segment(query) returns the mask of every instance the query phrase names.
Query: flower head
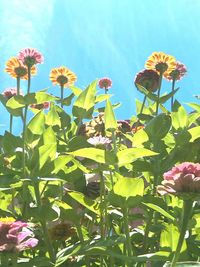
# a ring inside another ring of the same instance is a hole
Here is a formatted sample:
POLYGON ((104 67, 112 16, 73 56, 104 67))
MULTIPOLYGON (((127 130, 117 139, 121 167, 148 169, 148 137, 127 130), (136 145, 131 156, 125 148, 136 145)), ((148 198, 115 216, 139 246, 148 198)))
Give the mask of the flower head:
POLYGON ((162 183, 162 185, 158 186, 157 190, 159 194, 164 195, 169 193, 171 194, 190 193, 200 193, 200 164, 198 163, 184 162, 174 167, 169 171, 164 174, 164 180, 162 183))
POLYGON ((185 65, 179 62, 176 62, 176 66, 174 70, 172 72, 164 74, 164 76, 166 79, 171 81, 172 80, 179 80, 183 78, 183 76, 187 73, 187 69, 185 65))
MULTIPOLYGON (((4 97, 8 98, 6 99, 10 99, 10 98, 17 95, 17 88, 8 88, 4 90, 2 94, 4 95, 4 97)), ((20 95, 22 95, 22 93, 20 90, 20 95)))
POLYGON ((101 88, 107 90, 110 88, 111 88, 112 84, 112 80, 106 77, 102 78, 101 78, 98 83, 99 88, 101 88))
POLYGON ((137 84, 141 85, 143 87, 149 91, 155 92, 158 89, 159 85, 159 76, 157 72, 153 70, 144 70, 140 72, 136 75, 135 80, 136 81, 134 81, 137 88, 137 84))
POLYGON ((35 104, 30 105, 31 108, 40 110, 47 109, 50 107, 50 103, 48 102, 43 102, 45 103, 35 104))
POLYGON ((109 138, 100 136, 94 136, 96 137, 92 137, 87 140, 87 142, 95 146, 97 146, 102 147, 102 146, 106 148, 110 145, 111 141, 109 138))
POLYGON ((24 65, 31 67, 36 64, 41 63, 39 64, 43 63, 44 59, 43 55, 37 50, 33 48, 24 48, 26 49, 22 49, 19 53, 18 58, 24 65))
POLYGON ((13 219, 9 220, 9 219, 0 218, 0 252, 14 252, 22 251, 26 249, 35 247, 38 243, 37 239, 33 237, 33 232, 27 228, 29 224, 19 221, 13 221, 13 219))
POLYGON ((160 74, 164 74, 165 72, 169 73, 173 71, 175 69, 176 65, 176 60, 173 56, 166 54, 162 52, 153 52, 151 56, 148 59, 145 64, 146 69, 154 70, 158 72, 160 74))
MULTIPOLYGON (((5 71, 9 74, 14 78, 19 78, 27 80, 28 78, 28 74, 27 66, 22 63, 17 57, 12 57, 6 62, 6 66, 5 71)), ((31 75, 35 75, 37 71, 36 67, 34 66, 32 66, 31 69, 31 75)))
POLYGON ((59 85, 64 87, 65 88, 73 85, 74 83, 77 79, 76 75, 70 70, 64 66, 60 66, 62 67, 54 68, 52 69, 50 73, 50 79, 54 85, 59 85))

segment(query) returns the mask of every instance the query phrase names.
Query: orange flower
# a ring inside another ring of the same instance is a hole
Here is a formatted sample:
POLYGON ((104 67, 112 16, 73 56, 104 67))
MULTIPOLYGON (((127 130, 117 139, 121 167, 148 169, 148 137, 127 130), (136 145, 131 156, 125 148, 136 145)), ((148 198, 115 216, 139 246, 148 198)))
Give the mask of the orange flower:
MULTIPOLYGON (((27 80, 28 78, 27 71, 27 67, 16 57, 12 57, 6 62, 6 66, 5 71, 9 74, 14 78, 19 78, 27 80)), ((35 75, 37 71, 36 67, 34 65, 31 69, 31 75, 35 75)))
POLYGON ((165 54, 166 53, 160 52, 153 52, 151 56, 148 59, 145 64, 146 69, 155 70, 160 74, 160 73, 162 74, 171 73, 176 67, 176 60, 173 56, 165 54))
POLYGON ((58 85, 62 86, 66 88, 67 87, 72 86, 77 79, 76 75, 70 70, 64 66, 60 66, 62 67, 54 68, 52 69, 50 73, 50 79, 54 85, 58 85))

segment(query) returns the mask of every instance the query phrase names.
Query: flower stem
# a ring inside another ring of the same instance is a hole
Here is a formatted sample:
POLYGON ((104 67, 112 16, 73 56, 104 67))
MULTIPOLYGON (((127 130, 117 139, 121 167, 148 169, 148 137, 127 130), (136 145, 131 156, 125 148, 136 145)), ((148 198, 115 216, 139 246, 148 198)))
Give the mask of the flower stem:
POLYGON ((159 104, 160 98, 160 94, 162 82, 162 78, 163 74, 164 73, 160 72, 159 81, 158 91, 157 98, 158 98, 156 104, 156 116, 158 113, 159 104))
POLYGON ((175 267, 180 255, 180 254, 184 239, 188 224, 189 221, 191 216, 193 204, 193 201, 191 200, 184 200, 183 205, 182 222, 181 227, 180 234, 176 250, 172 260, 171 267, 175 267))
POLYGON ((13 116, 14 115, 10 114, 10 126, 9 130, 12 135, 12 128, 13 120, 13 116))
MULTIPOLYGON (((128 208, 126 207, 124 207, 122 211, 123 213, 124 225, 124 229, 126 237, 126 242, 127 254, 130 258, 132 255, 132 247, 131 242, 129 229, 128 218, 128 208)), ((127 266, 129 267, 130 265, 130 263, 127 263, 127 266)))
MULTIPOLYGON (((172 112, 174 101, 174 95, 172 95, 171 100, 171 110, 172 112)), ((174 92, 175 86, 175 79, 173 79, 172 84, 172 92, 174 92)))
POLYGON ((61 90, 61 100, 60 98, 61 102, 61 108, 63 108, 63 104, 64 92, 64 86, 62 85, 60 86, 61 90))
POLYGON ((17 77, 17 95, 20 95, 20 77, 17 77))
POLYGON ((1 253, 1 266, 6 267, 10 266, 9 265, 9 258, 7 253, 1 253))

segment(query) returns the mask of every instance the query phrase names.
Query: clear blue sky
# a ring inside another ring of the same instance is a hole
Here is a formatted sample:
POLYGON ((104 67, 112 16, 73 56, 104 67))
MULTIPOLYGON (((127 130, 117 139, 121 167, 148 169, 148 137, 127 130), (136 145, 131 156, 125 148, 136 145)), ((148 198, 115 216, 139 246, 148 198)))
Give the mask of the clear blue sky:
MULTIPOLYGON (((6 60, 17 54, 20 49, 27 47, 35 47, 44 54, 45 60, 44 64, 39 66, 39 74, 33 79, 31 91, 36 91, 48 87, 51 93, 59 94, 57 87, 53 87, 48 79, 50 68, 65 65, 75 72, 78 77, 77 86, 84 87, 94 79, 109 76, 113 81, 113 86, 110 92, 116 95, 112 98, 112 102, 121 102, 122 105, 117 112, 118 118, 130 118, 135 112, 135 98, 141 99, 141 95, 137 92, 133 84, 133 79, 136 73, 142 69, 147 58, 153 51, 162 51, 174 56, 188 67, 188 75, 178 85, 182 88, 177 95, 178 100, 184 102, 195 102, 194 94, 199 94, 200 90, 199 72, 200 54, 200 0, 194 0, 75 0, 0 0, 0 23, 1 27, 0 46, 0 79, 1 91, 8 87, 15 86, 16 81, 3 71, 6 60)), ((8 117, 1 104, 0 109, 2 114, 0 124, 6 125, 0 128, 1 133, 8 127, 8 117)), ((166 84, 163 93, 170 90, 170 84, 166 84)), ((27 87, 22 83, 22 89, 27 87)), ((16 122, 15 127, 18 127, 16 122)))

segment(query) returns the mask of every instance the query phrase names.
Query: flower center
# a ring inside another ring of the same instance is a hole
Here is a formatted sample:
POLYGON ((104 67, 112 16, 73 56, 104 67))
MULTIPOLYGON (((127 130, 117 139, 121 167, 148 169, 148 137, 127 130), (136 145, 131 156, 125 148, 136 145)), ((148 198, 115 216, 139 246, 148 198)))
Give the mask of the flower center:
POLYGON ((57 82, 62 86, 68 82, 68 78, 66 76, 62 75, 61 75, 57 78, 57 82))
POLYGON ((16 67, 14 70, 16 74, 18 77, 22 77, 26 75, 27 73, 27 69, 23 67, 16 67))
POLYGON ((35 63, 36 65, 36 59, 34 57, 28 56, 27 56, 24 61, 24 64, 30 67, 32 67, 35 63))
POLYGON ((163 74, 168 68, 168 65, 165 63, 161 62, 157 64, 156 63, 155 69, 156 67, 156 70, 163 74))

